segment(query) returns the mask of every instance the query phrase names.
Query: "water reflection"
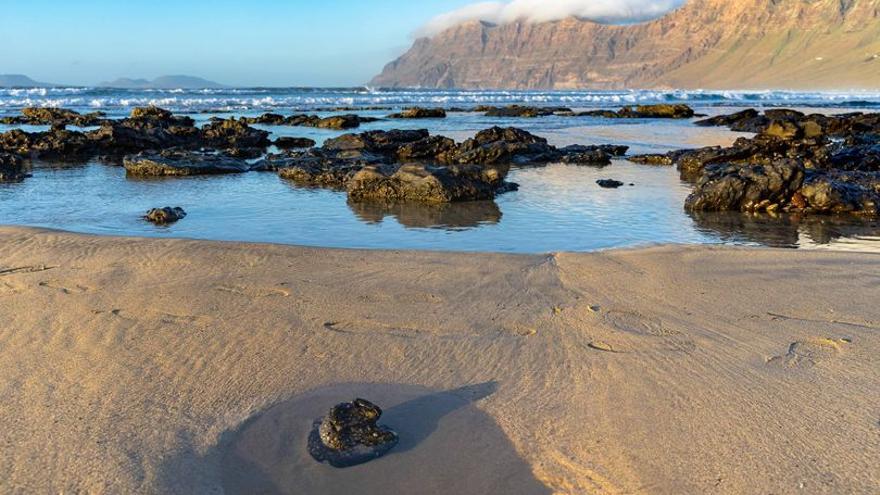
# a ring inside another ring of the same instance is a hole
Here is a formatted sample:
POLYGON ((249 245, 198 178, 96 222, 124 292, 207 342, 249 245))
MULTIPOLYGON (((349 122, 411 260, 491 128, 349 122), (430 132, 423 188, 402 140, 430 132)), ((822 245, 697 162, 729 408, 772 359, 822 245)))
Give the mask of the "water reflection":
POLYGON ((428 205, 412 203, 355 202, 349 201, 348 206, 357 218, 369 224, 375 224, 383 222, 386 217, 392 217, 401 225, 407 228, 419 228, 453 230, 462 230, 474 228, 490 224, 496 224, 501 221, 502 213, 498 205, 493 201, 486 201, 464 202, 448 204, 428 205))
POLYGON ((725 243, 752 243, 766 246, 787 248, 814 247, 845 244, 848 249, 876 251, 878 238, 880 238, 880 220, 847 216, 805 215, 787 214, 783 215, 755 214, 732 212, 691 212, 690 215, 699 230, 715 236, 725 243))

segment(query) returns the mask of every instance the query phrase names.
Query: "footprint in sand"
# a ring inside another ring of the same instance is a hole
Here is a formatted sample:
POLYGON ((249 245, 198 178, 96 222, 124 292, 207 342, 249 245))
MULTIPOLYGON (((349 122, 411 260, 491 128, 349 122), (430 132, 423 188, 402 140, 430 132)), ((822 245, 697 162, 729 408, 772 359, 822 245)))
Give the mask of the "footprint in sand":
POLYGON ((76 283, 56 280, 49 280, 45 281, 39 282, 38 286, 58 290, 65 294, 80 294, 94 291, 94 289, 88 286, 76 283))
POLYGON ((288 297, 292 294, 288 290, 279 288, 251 287, 223 285, 213 287, 215 290, 253 298, 274 297, 288 297))
POLYGON ((22 286, 12 283, 3 281, 5 282, 0 282, 0 297, 4 296, 8 296, 18 294, 24 291, 24 289, 22 286))
POLYGON ((206 326, 211 322, 211 318, 206 316, 179 315, 148 310, 144 311, 145 314, 141 315, 136 314, 120 309, 113 309, 109 313, 121 319, 136 322, 147 322, 156 321, 162 324, 179 325, 185 325, 206 326))
MULTIPOLYGON (((647 316, 633 310, 621 309, 610 309, 606 311, 597 306, 590 306, 589 311, 603 320, 605 324, 617 331, 637 337, 652 337, 652 339, 626 339, 618 345, 614 344, 610 345, 611 349, 606 349, 610 343, 595 341, 589 346, 595 350, 619 353, 634 350, 657 350, 690 353, 696 348, 696 344, 687 334, 670 327, 657 317, 647 316)), ((620 340, 621 334, 618 334, 616 340, 620 340)))
POLYGON ((823 361, 838 356, 843 350, 844 346, 852 342, 847 339, 813 338, 795 342, 790 345, 787 353, 783 355, 772 357, 766 363, 771 366, 786 368, 810 368, 823 361))
POLYGON ((361 321, 335 321, 327 322, 323 325, 327 330, 338 333, 361 335, 385 335, 403 338, 414 338, 426 332, 419 329, 395 326, 373 321, 365 320, 361 321))
POLYGON ((637 312, 621 310, 610 310, 603 315, 603 317, 606 323, 619 330, 626 332, 640 335, 661 336, 677 335, 679 333, 665 328, 662 322, 657 318, 643 316, 637 312))

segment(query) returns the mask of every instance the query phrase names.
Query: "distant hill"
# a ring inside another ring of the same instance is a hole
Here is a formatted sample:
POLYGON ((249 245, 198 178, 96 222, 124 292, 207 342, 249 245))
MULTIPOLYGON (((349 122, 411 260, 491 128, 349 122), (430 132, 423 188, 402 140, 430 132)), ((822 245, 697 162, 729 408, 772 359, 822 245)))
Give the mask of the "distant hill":
POLYGON ((447 88, 594 89, 643 89, 664 88, 829 90, 834 89, 880 89, 880 0, 689 0, 684 7, 656 20, 639 24, 613 25, 574 18, 542 23, 514 22, 499 25, 476 21, 461 24, 429 38, 419 38, 408 52, 390 64, 370 84, 374 86, 447 88))
POLYGON ((8 88, 12 87, 31 88, 58 87, 61 85, 35 81, 27 76, 19 74, 0 74, 0 87, 8 88))
POLYGON ((105 82, 99 84, 100 87, 116 88, 121 89, 207 89, 224 88, 224 85, 198 77, 182 75, 171 75, 167 76, 162 76, 152 80, 142 79, 120 78, 113 81, 105 82))

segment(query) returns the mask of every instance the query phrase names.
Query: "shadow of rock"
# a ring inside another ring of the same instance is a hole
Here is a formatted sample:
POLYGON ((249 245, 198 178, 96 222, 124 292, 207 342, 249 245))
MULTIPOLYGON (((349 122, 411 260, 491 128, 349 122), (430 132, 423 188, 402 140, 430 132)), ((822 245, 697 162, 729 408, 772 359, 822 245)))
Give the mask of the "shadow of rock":
MULTIPOLYGON (((725 242, 748 242, 770 247, 797 248, 808 242, 816 244, 832 244, 842 239, 853 238, 880 237, 880 224, 877 220, 850 216, 812 215, 781 215, 755 214, 735 212, 688 212, 698 229, 718 237, 725 242)), ((880 244, 876 247, 880 250, 880 244)))
POLYGON ((520 494, 550 494, 550 490, 535 478, 530 467, 517 453, 513 445, 493 419, 475 406, 475 402, 494 393, 497 384, 491 382, 440 392, 410 385, 392 384, 344 384, 321 388, 276 405, 254 416, 238 428, 225 434, 217 447, 199 459, 209 465, 194 469, 191 461, 174 459, 168 463, 162 477, 168 492, 195 485, 182 479, 200 472, 215 472, 219 478, 219 490, 227 494, 394 494, 399 493, 476 495, 489 493, 520 494), (393 428, 400 436, 400 444, 386 456, 362 465, 341 469, 315 462, 307 452, 306 441, 314 419, 323 416, 334 404, 362 397, 378 403, 385 411, 379 423, 393 428))
POLYGON ((369 223, 381 223, 387 215, 395 218, 401 225, 407 228, 425 228, 451 230, 475 228, 488 224, 496 224, 501 221, 502 213, 495 201, 477 201, 430 205, 411 203, 353 202, 349 200, 348 206, 360 220, 369 223))

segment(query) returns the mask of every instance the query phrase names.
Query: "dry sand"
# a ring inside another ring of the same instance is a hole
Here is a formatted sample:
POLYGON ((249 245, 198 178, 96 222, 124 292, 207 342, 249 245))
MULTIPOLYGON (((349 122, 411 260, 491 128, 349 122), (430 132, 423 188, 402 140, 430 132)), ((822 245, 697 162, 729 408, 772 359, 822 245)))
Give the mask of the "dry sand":
POLYGON ((189 241, 103 238, 21 228, 0 228, 0 493, 525 493, 878 493, 880 483, 880 259, 877 255, 697 247, 668 247, 598 253, 537 256, 355 251, 189 241), (402 433, 401 443, 391 455, 365 465, 340 471, 309 460, 303 440, 312 420, 337 402, 358 396, 373 400, 386 408, 385 421, 402 433))

